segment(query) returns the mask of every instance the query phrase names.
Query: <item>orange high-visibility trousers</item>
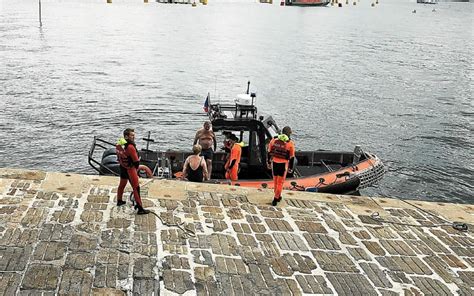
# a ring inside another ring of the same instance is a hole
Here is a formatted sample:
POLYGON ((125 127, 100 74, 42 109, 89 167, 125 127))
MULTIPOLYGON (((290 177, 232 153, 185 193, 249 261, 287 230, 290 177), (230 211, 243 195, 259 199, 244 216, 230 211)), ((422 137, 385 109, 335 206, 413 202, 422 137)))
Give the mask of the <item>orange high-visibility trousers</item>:
POLYGON ((232 169, 228 170, 227 170, 225 175, 226 179, 233 181, 237 181, 238 179, 238 166, 234 165, 232 169))
POLYGON ((276 162, 273 162, 272 167, 272 171, 274 183, 274 198, 278 200, 281 200, 281 194, 283 189, 283 185, 285 181, 288 168, 288 162, 284 162, 280 163, 276 162))

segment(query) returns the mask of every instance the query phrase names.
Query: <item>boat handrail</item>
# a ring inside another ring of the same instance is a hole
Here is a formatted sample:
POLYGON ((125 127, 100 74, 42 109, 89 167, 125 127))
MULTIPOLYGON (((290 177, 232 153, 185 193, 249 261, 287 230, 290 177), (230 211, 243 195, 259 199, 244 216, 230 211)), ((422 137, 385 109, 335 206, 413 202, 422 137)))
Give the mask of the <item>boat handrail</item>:
POLYGON ((116 176, 118 176, 118 174, 109 168, 105 166, 104 165, 93 158, 93 155, 95 151, 96 146, 104 149, 108 148, 103 145, 96 142, 101 142, 101 143, 110 145, 111 146, 116 146, 112 143, 102 139, 95 136, 94 137, 88 156, 88 162, 91 167, 96 170, 99 174, 102 172, 101 169, 105 169, 106 170, 110 173, 116 176))

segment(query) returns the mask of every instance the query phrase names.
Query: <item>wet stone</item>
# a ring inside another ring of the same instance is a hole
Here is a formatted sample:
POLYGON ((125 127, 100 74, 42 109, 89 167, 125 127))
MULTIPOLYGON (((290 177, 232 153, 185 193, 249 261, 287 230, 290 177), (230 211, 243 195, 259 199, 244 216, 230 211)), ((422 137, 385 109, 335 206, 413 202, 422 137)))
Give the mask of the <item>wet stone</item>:
POLYGON ((30 208, 25 215, 21 221, 21 224, 25 227, 34 228, 39 227, 45 222, 47 214, 48 214, 48 209, 42 208, 30 208))
POLYGON ((381 225, 383 224, 379 221, 375 220, 370 216, 366 215, 358 215, 359 218, 361 222, 365 224, 377 225, 381 225))
POLYGON ((131 225, 131 221, 123 218, 111 218, 107 223, 107 228, 127 228, 131 225))
MULTIPOLYGON (((35 200, 31 206, 33 208, 50 208, 54 207, 54 203, 56 203, 52 200, 35 200)), ((12 210, 8 211, 9 213, 7 214, 12 214, 14 210, 16 210, 17 207, 11 207, 12 210)))
POLYGON ((59 211, 55 211, 52 216, 51 221, 52 222, 57 222, 62 224, 66 224, 70 223, 74 220, 75 214, 76 213, 75 210, 68 208, 64 208, 63 210, 59 211))
POLYGON ((277 242, 279 246, 282 250, 301 251, 307 251, 309 250, 302 238, 298 235, 293 233, 273 233, 273 237, 277 242))
POLYGON ((97 203, 108 204, 109 202, 109 196, 104 196, 90 195, 87 197, 87 201, 90 203, 97 203))
POLYGON ((437 274, 447 283, 452 283, 453 281, 457 276, 442 259, 436 256, 429 256, 422 259, 430 266, 433 271, 437 274))
POLYGON ((89 236, 79 234, 75 234, 72 238, 69 247, 70 250, 77 251, 91 251, 97 249, 97 238, 89 236))
POLYGON ((424 277, 412 277, 415 286, 421 290, 425 295, 450 295, 452 294, 448 287, 438 280, 430 278, 424 277))
POLYGON ((275 210, 275 208, 273 207, 269 207, 268 210, 262 210, 260 213, 262 217, 269 218, 275 218, 279 219, 284 218, 283 212, 275 210))
POLYGON ((321 268, 326 271, 347 272, 359 272, 359 270, 352 261, 347 255, 343 253, 322 251, 312 251, 312 253, 321 268))
POLYGON ((469 287, 474 288, 474 271, 459 271, 458 273, 459 277, 463 282, 464 283, 469 286, 469 287))
POLYGON ((452 253, 433 237, 425 234, 426 233, 419 231, 421 230, 414 230, 414 231, 419 238, 420 239, 432 250, 437 253, 441 253, 450 254, 452 253))
POLYGON ((59 200, 58 204, 60 207, 71 208, 78 208, 78 200, 71 197, 70 198, 59 200))
POLYGON ((331 283, 335 289, 338 295, 379 295, 375 289, 369 282, 365 276, 361 274, 347 273, 326 273, 327 278, 331 283))
POLYGON ((234 256, 238 255, 238 246, 235 239, 231 236, 222 234, 212 234, 210 237, 210 244, 212 249, 212 253, 218 255, 234 256))
POLYGON ((287 221, 280 219, 265 219, 265 222, 272 231, 278 231, 289 232, 293 232, 293 230, 289 223, 287 221))
POLYGON ((39 191, 36 197, 37 199, 48 200, 56 200, 60 197, 59 196, 57 193, 51 192, 47 192, 39 191))
POLYGON ((274 242, 260 242, 260 248, 263 252, 265 257, 270 258, 279 257, 280 255, 280 251, 279 249, 274 242))
POLYGON ((32 246, 28 246, 23 248, 13 247, 0 247, 0 253, 2 254, 0 258, 0 271, 23 271, 28 263, 30 256, 32 252, 32 246))
POLYGON ((148 214, 150 215, 135 215, 135 231, 154 232, 155 232, 157 228, 156 225, 156 221, 157 219, 155 215, 148 214))
POLYGON ((367 227, 367 229, 375 238, 382 239, 396 239, 398 238, 397 234, 389 227, 385 226, 383 227, 367 227))
POLYGON ((327 286, 327 283, 323 276, 311 275, 296 275, 295 277, 297 281, 303 292, 303 293, 308 294, 331 294, 335 293, 327 286))
POLYGON ((316 265, 310 257, 303 255, 303 256, 297 253, 292 254, 288 253, 284 254, 283 254, 282 258, 286 261, 287 264, 293 271, 303 273, 309 274, 318 267, 316 265))
POLYGON ((451 247, 455 254, 459 256, 472 257, 470 258, 474 257, 474 247, 469 248, 457 247, 451 247))
POLYGON ((233 274, 245 274, 247 273, 247 269, 245 264, 244 263, 241 259, 236 259, 224 257, 217 256, 215 259, 216 263, 216 272, 218 273, 233 274))
POLYGON ((364 244, 368 251, 370 251, 372 254, 381 256, 385 255, 385 252, 377 242, 373 241, 362 241, 363 245, 364 244))
POLYGON ((208 240, 208 236, 199 234, 195 237, 193 237, 189 238, 189 243, 191 248, 196 249, 194 248, 205 249, 211 248, 208 240))
POLYGON ((311 233, 318 233, 325 234, 328 232, 327 231, 321 223, 310 222, 306 221, 295 221, 295 222, 298 227, 300 231, 305 231, 311 233))
POLYGON ((191 274, 189 272, 172 270, 164 270, 163 273, 164 285, 167 290, 177 293, 182 294, 194 288, 194 285, 191 278, 191 274))
POLYGON ((161 237, 163 244, 180 245, 186 245, 186 240, 184 237, 184 233, 185 232, 180 229, 170 229, 166 230, 161 230, 161 237))
POLYGON ((343 224, 337 221, 335 221, 335 217, 333 216, 325 215, 324 218, 329 227, 334 230, 338 232, 347 231, 343 224))
POLYGON ((233 230, 238 233, 245 233, 249 234, 253 232, 252 231, 249 224, 243 223, 232 223, 233 230))
POLYGON ((239 250, 239 255, 246 264, 252 264, 250 263, 257 264, 266 264, 268 260, 265 256, 264 258, 263 252, 258 248, 250 247, 246 246, 242 246, 239 250))
POLYGON ((370 281, 377 287, 386 288, 392 288, 392 285, 385 275, 382 270, 378 268, 376 264, 372 263, 360 263, 359 265, 363 270, 365 275, 369 277, 370 281))
POLYGON ((337 250, 341 249, 336 240, 333 238, 329 236, 323 234, 311 233, 304 233, 303 235, 310 247, 310 248, 315 249, 337 250))
POLYGON ((413 251, 404 241, 398 240, 380 240, 381 245, 383 246, 385 250, 386 250, 392 255, 414 256, 417 255, 413 251))
POLYGON ((153 279, 137 279, 133 281, 133 294, 131 295, 159 295, 159 283, 157 280, 153 279))
POLYGON ((92 276, 89 272, 78 270, 65 270, 62 277, 59 289, 59 294, 62 295, 68 294, 69 295, 90 295, 92 284, 92 276))
POLYGON ((28 246, 36 242, 39 234, 39 229, 28 229, 22 230, 18 228, 8 228, 5 232, 1 238, 0 236, 0 246, 8 246, 23 247, 28 246))
POLYGON ((84 211, 83 211, 80 217, 83 222, 101 222, 103 218, 103 213, 100 211, 90 210, 86 210, 84 211))
POLYGON ((357 245, 357 241, 351 236, 349 232, 339 232, 339 239, 341 242, 342 243, 348 245, 357 245))
POLYGON ((55 290, 58 284, 58 281, 60 277, 60 268, 52 265, 37 264, 33 264, 29 266, 26 272, 22 282, 22 289, 46 290, 47 291, 55 290))
POLYGON ((66 250, 66 243, 64 242, 39 242, 35 249, 34 253, 33 254, 33 260, 46 261, 50 261, 62 259, 65 254, 66 250))
POLYGON ((50 241, 67 241, 71 239, 73 233, 73 229, 72 226, 68 225, 57 224, 45 223, 47 224, 43 224, 40 235, 39 236, 39 240, 50 241))
POLYGON ((162 219, 163 223, 172 225, 175 224, 181 224, 182 222, 182 220, 178 217, 173 214, 173 212, 162 212, 161 214, 160 212, 161 221, 162 219))
POLYGON ((412 282, 407 276, 405 273, 401 272, 394 272, 390 271, 387 273, 391 279, 395 282, 405 284, 411 284, 412 282))
POLYGON ((223 197, 221 200, 224 207, 237 207, 239 204, 239 202, 233 198, 231 197, 223 197))
POLYGON ((239 208, 231 208, 227 210, 227 216, 232 220, 239 220, 244 218, 244 216, 242 212, 239 208))
POLYGON ((17 206, 3 206, 5 207, 0 207, 0 215, 9 215, 13 213, 17 208, 17 206))
POLYGON ((371 258, 364 249, 360 248, 347 248, 347 249, 349 253, 356 261, 363 260, 367 261, 371 261, 371 258))
POLYGON ((392 271, 397 271, 404 272, 410 274, 431 275, 432 271, 417 257, 410 257, 387 256, 383 257, 376 257, 376 260, 384 267, 392 271))
POLYGON ((406 243, 414 250, 416 254, 423 255, 433 255, 435 254, 432 249, 430 249, 428 245, 426 245, 423 241, 415 240, 406 240, 406 243))
POLYGON ((237 235, 239 242, 242 246, 245 246, 258 247, 258 244, 254 237, 250 235, 247 235, 238 233, 237 235))
POLYGON ((194 277, 196 281, 197 282, 201 282, 214 281, 214 275, 215 273, 213 268, 211 267, 195 267, 194 270, 194 277))
POLYGON ((161 199, 159 200, 160 204, 160 207, 165 208, 166 208, 167 211, 173 211, 178 208, 178 202, 174 200, 167 200, 161 199))
MULTIPOLYGON (((452 268, 457 268, 466 269, 467 267, 459 258, 454 255, 449 254, 447 255, 443 254, 439 254, 438 257, 446 263, 452 268)), ((469 262, 469 258, 464 258, 465 260, 469 262)), ((474 267, 474 264, 471 264, 471 267, 474 267)))
POLYGON ((255 206, 251 204, 243 204, 239 207, 247 213, 252 215, 256 215, 257 214, 257 210, 255 206))
POLYGON ((333 210, 338 217, 345 219, 349 219, 351 220, 355 218, 349 211, 341 209, 333 209, 333 210))
POLYGON ((271 265, 274 272, 278 275, 288 277, 288 276, 292 276, 294 272, 285 260, 281 257, 277 258, 274 258, 270 260, 271 265))
POLYGON ((93 268, 95 264, 95 254, 91 253, 71 253, 67 255, 65 262, 65 266, 67 269, 71 269, 84 270, 88 268, 93 268))
POLYGON ((173 255, 169 256, 165 256, 163 263, 163 268, 166 269, 190 269, 190 266, 187 258, 183 257, 179 257, 178 255, 173 255))
POLYGON ((190 252, 193 256, 193 261, 196 263, 204 265, 213 266, 214 264, 212 257, 212 255, 209 251, 203 250, 194 250, 190 252))
POLYGON ((77 228, 78 230, 84 232, 95 235, 96 234, 101 232, 101 228, 100 224, 96 223, 82 223, 77 226, 77 228))
POLYGON ((225 230, 229 227, 227 225, 224 221, 216 220, 212 220, 213 227, 212 225, 212 227, 215 232, 220 232, 225 230))
POLYGON ((153 278, 155 277, 154 268, 156 265, 156 261, 155 259, 145 258, 137 258, 134 263, 133 270, 133 278, 153 278))
POLYGON ((107 204, 89 203, 85 203, 84 206, 84 210, 89 210, 102 211, 106 210, 108 205, 107 204))
POLYGON ((255 234, 255 236, 258 241, 271 242, 273 241, 273 237, 269 234, 255 234))
POLYGON ((0 295, 16 295, 16 292, 20 284, 21 280, 21 275, 16 273, 2 273, 4 272, 0 273, 0 295))

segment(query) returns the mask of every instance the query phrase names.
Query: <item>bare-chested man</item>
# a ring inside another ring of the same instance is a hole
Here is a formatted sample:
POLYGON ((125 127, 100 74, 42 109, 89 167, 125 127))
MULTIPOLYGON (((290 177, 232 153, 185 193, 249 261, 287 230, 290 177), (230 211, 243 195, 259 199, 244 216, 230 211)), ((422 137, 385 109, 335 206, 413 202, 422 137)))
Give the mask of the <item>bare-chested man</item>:
POLYGON ((212 174, 212 164, 213 154, 216 149, 216 140, 214 132, 211 129, 211 124, 209 121, 205 121, 203 127, 204 128, 199 129, 196 133, 193 145, 200 144, 202 148, 201 155, 205 158, 209 175, 207 179, 210 179, 212 174))

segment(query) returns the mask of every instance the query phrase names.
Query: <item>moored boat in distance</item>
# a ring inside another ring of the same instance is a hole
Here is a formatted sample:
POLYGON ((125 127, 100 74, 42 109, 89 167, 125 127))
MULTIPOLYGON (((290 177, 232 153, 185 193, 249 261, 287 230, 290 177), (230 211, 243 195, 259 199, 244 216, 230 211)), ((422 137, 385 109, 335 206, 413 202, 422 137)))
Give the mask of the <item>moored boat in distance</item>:
POLYGON ((285 0, 285 5, 290 6, 327 6, 330 2, 330 0, 285 0))
MULTIPOLYGON (((224 147, 214 153, 211 183, 224 184, 257 188, 273 188, 272 172, 267 166, 267 146, 271 139, 281 132, 274 119, 268 115, 257 113, 257 108, 255 104, 256 95, 249 92, 249 85, 246 93, 238 95, 233 104, 211 103, 209 95, 206 101, 206 110, 218 143, 224 143, 231 134, 235 135, 242 144, 242 153, 238 181, 230 181, 225 179, 225 165, 227 154, 224 147)), ((365 151, 357 145, 353 151, 329 151, 325 150, 303 151, 296 151, 296 163, 294 172, 288 174, 283 189, 303 191, 348 194, 355 193, 360 190, 377 184, 386 172, 385 168, 381 160, 374 154, 365 151)), ((142 177, 151 176, 171 179, 180 177, 185 159, 193 152, 172 150, 160 151, 149 150, 148 144, 154 141, 149 136, 143 140, 147 141, 147 147, 139 151, 141 165, 146 167, 147 174, 142 173, 142 177)), ((115 152, 115 144, 99 138, 95 137, 89 153, 89 164, 102 175, 119 175, 119 165, 115 152), (100 161, 95 158, 101 154, 100 161)))

